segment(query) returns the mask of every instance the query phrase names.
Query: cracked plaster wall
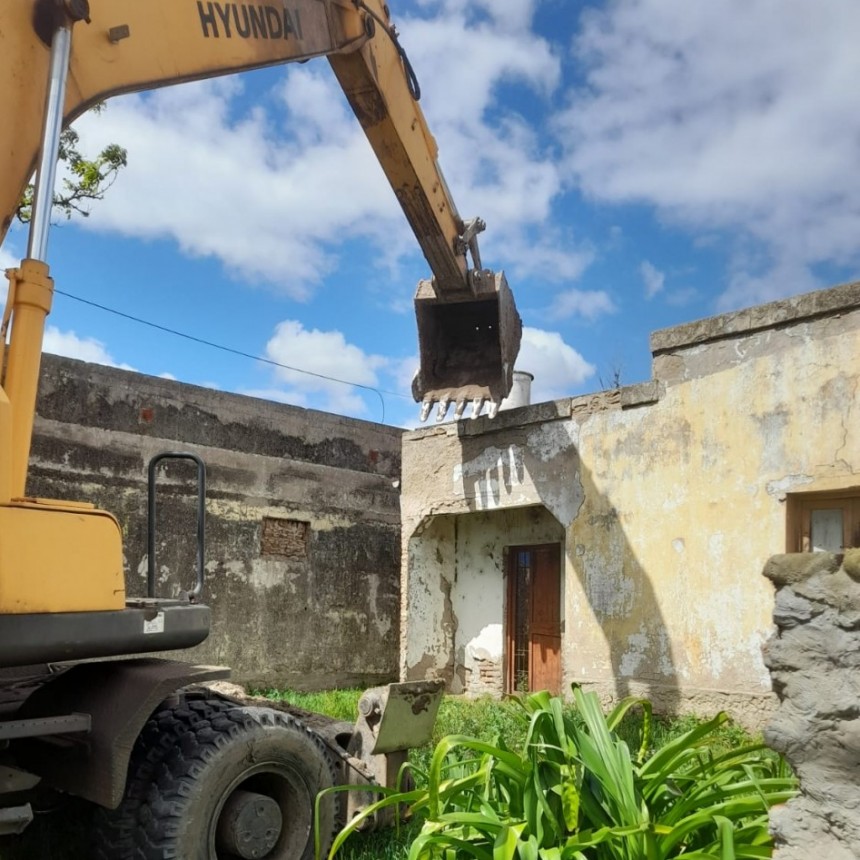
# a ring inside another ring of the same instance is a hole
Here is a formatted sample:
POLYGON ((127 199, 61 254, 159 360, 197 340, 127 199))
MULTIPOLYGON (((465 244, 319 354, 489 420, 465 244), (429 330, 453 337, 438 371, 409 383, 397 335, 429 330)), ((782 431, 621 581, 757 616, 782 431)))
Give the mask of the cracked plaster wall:
MULTIPOLYGON (((413 642, 431 641, 415 605, 441 601, 439 589, 413 594, 414 562, 421 554, 417 525, 436 515, 458 515, 462 523, 487 513, 538 505, 546 508, 565 529, 563 678, 595 689, 608 699, 631 693, 650 695, 663 710, 709 711, 727 707, 748 725, 760 725, 775 704, 760 649, 769 632, 772 595, 757 573, 770 555, 786 548, 786 493, 860 486, 860 409, 856 400, 860 372, 860 284, 817 294, 654 334, 654 380, 643 385, 514 410, 490 420, 454 423, 406 434, 403 447, 403 529, 413 537, 401 573, 410 608, 403 616, 402 673, 415 671, 413 642)), ((466 671, 454 631, 441 643, 421 649, 421 659, 449 666, 450 675, 466 671)), ((442 575, 468 579, 472 564, 460 547, 442 575)), ((501 543, 514 541, 488 521, 479 526, 501 543)))
POLYGON ((408 554, 413 586, 406 614, 415 633, 406 646, 407 679, 444 678, 451 692, 473 695, 497 694, 502 690, 504 645, 502 620, 505 609, 505 590, 503 574, 506 562, 505 548, 514 545, 561 542, 565 533, 556 519, 542 506, 484 511, 473 516, 447 515, 431 518, 409 541, 408 554), (434 599, 441 593, 443 600, 434 599))
MULTIPOLYGON (((127 593, 138 596, 145 592, 147 468, 150 457, 165 450, 189 450, 202 456, 207 466, 207 535, 205 600, 212 608, 212 634, 200 647, 174 655, 195 662, 231 665, 236 680, 256 686, 309 689, 380 684, 397 678, 399 646, 399 493, 392 484, 399 476, 401 430, 51 356, 44 357, 28 492, 35 495, 92 501, 117 515, 124 532, 127 593), (263 518, 287 519, 307 523, 306 553, 268 554, 263 549, 263 518)), ((191 584, 196 562, 194 469, 177 462, 159 480, 157 538, 158 592, 166 597, 191 584)))

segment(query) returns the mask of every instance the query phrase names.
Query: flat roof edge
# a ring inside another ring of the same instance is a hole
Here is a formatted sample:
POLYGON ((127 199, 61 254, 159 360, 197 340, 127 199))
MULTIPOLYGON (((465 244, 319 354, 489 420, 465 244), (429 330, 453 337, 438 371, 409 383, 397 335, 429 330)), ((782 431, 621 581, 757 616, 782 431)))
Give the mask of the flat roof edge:
POLYGON ((795 296, 651 332, 650 345, 652 356, 734 336, 786 325, 808 319, 834 315, 860 308, 860 281, 795 296))

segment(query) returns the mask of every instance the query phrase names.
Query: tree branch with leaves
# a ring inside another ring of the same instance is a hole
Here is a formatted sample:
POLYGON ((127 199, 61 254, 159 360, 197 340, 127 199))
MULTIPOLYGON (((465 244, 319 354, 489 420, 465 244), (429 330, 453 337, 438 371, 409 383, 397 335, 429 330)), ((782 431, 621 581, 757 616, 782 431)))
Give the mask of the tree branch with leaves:
MULTIPOLYGON (((60 211, 68 220, 74 213, 89 217, 89 204, 102 199, 115 180, 120 170, 127 165, 127 150, 117 144, 109 144, 94 158, 88 158, 79 151, 79 134, 69 126, 61 132, 59 144, 58 161, 66 165, 68 172, 59 189, 55 189, 53 197, 53 211, 60 211)), ((35 188, 31 184, 25 189, 15 213, 21 222, 27 223, 31 220, 35 188)), ((100 113, 104 106, 98 105, 93 109, 100 113)))

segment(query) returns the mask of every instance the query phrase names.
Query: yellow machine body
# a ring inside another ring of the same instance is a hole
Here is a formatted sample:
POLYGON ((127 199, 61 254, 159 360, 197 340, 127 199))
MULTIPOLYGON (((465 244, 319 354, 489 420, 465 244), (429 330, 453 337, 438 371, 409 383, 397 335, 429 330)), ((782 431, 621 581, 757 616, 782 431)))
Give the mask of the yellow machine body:
MULTIPOLYGON (((114 95, 322 56, 327 57, 391 185, 433 273, 416 295, 422 369, 412 386, 415 398, 424 402, 425 416, 433 402, 458 404, 458 417, 468 398, 478 414, 485 397, 498 403, 509 392, 521 325, 503 278, 481 268, 475 235, 484 227, 479 218, 465 224, 458 214, 437 161, 437 146, 418 103, 417 82, 402 50, 386 4, 380 0, 250 0, 246 3, 180 0, 5 0, 0 5, 0 164, 0 241, 4 237, 39 156, 50 80, 56 80, 50 45, 58 31, 71 34, 60 118, 66 124, 95 103, 114 95)), ((45 320, 51 308, 53 284, 45 261, 26 258, 18 268, 8 270, 9 292, 1 330, 3 353, 0 398, 0 613, 65 612, 114 609, 123 602, 121 555, 115 523, 108 514, 26 500, 26 482, 45 320)))
POLYGON ((126 606, 122 552, 122 537, 119 525, 113 516, 88 504, 31 499, 0 507, 0 614, 61 613, 118 610, 126 606))
MULTIPOLYGON (((461 221, 438 165, 436 146, 419 105, 417 83, 382 0, 0 0, 0 242, 15 216, 23 192, 38 164, 27 258, 5 272, 10 286, 0 328, 0 735, 4 754, 0 790, 0 835, 20 832, 35 816, 24 794, 35 786, 71 793, 110 809, 135 801, 125 798, 130 763, 149 716, 180 689, 230 674, 222 667, 196 667, 161 659, 129 657, 195 647, 209 634, 211 613, 199 599, 204 583, 205 472, 198 462, 198 580, 192 592, 155 595, 154 530, 150 530, 148 596, 125 598, 121 529, 113 516, 88 504, 27 497, 27 479, 45 325, 55 291, 46 261, 53 189, 61 128, 93 104, 114 95, 322 56, 327 57, 392 187, 433 273, 416 295, 422 370, 412 392, 424 405, 457 403, 458 417, 467 397, 480 409, 487 395, 497 403, 508 393, 522 326, 502 275, 482 268, 475 235, 485 227, 480 219, 461 221)), ((295 802, 308 787, 281 789, 282 764, 274 770, 258 773, 241 766, 222 807, 188 818, 219 840, 218 856, 238 854, 240 814, 260 802, 283 808, 282 820, 312 821, 311 803, 295 802)), ((428 729, 439 691, 423 687, 401 691, 406 704, 394 717, 395 736, 373 730, 386 705, 381 698, 367 703, 365 743, 368 756, 387 760, 366 778, 395 780, 404 741, 426 739, 405 731, 412 720, 428 729)), ((300 842, 278 834, 280 847, 254 848, 253 856, 310 856, 300 842)), ((239 746, 237 765, 249 755, 244 736, 222 738, 239 746)), ((332 769, 321 745, 316 751, 320 772, 332 769)), ((181 733, 168 746, 182 753, 181 733)), ((192 454, 170 452, 158 456, 199 458, 192 454)), ((150 491, 154 490, 154 458, 150 466, 150 491)), ((151 524, 155 521, 154 493, 150 498, 151 524)), ((303 733, 302 745, 316 743, 303 733)))

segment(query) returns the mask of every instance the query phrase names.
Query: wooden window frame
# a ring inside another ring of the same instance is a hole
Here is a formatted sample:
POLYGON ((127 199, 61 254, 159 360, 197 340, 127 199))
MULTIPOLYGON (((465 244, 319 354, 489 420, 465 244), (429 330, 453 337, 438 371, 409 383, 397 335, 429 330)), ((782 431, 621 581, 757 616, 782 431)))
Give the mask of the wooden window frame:
POLYGON ((786 539, 786 551, 790 553, 811 552, 811 510, 816 509, 847 509, 849 512, 843 524, 843 547, 860 545, 860 487, 853 487, 838 490, 803 493, 792 493, 787 496, 786 539))

